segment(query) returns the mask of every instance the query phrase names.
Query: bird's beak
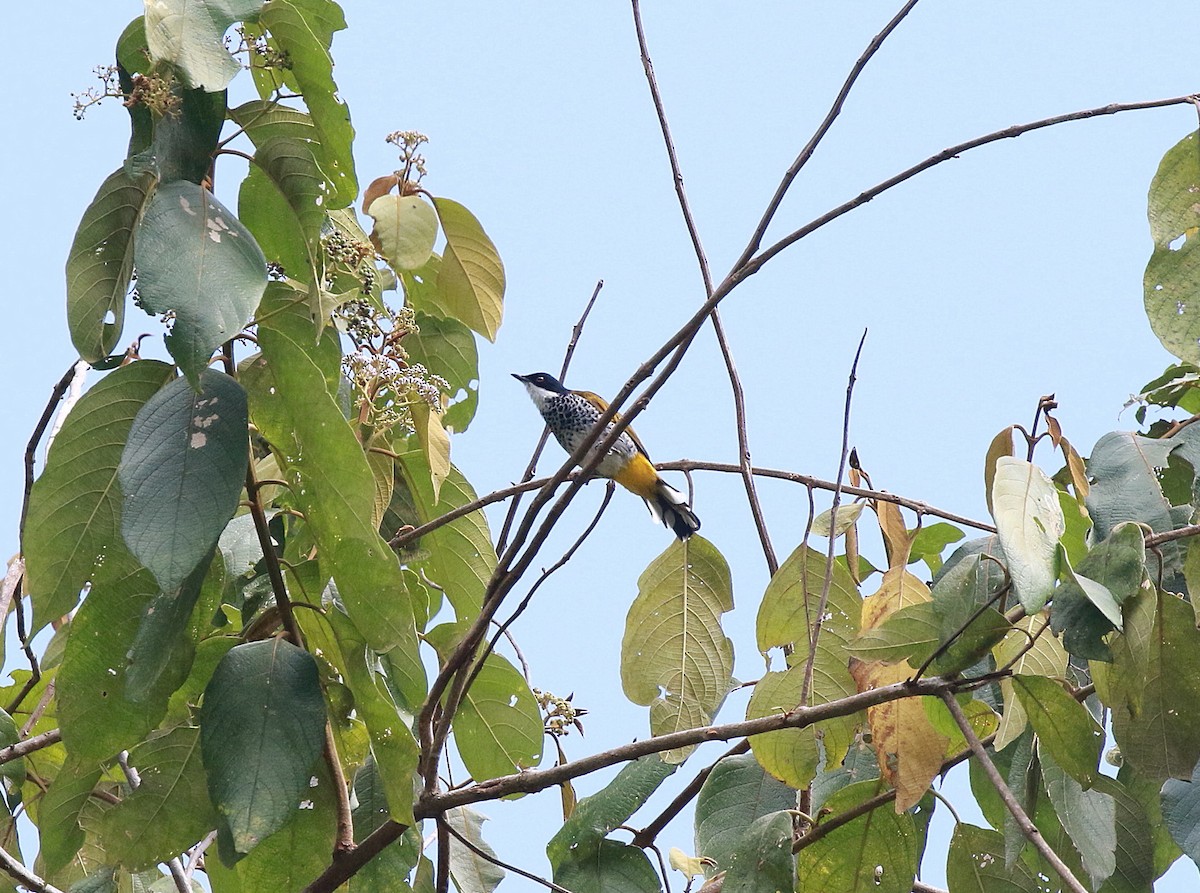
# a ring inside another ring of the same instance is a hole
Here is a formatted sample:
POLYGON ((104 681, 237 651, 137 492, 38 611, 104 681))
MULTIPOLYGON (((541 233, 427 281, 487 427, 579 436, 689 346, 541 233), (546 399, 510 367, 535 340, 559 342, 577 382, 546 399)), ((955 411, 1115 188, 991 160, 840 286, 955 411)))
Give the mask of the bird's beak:
POLYGON ((520 375, 515 373, 511 373, 512 377, 517 380, 523 382, 523 383, 527 381, 527 376, 520 375))

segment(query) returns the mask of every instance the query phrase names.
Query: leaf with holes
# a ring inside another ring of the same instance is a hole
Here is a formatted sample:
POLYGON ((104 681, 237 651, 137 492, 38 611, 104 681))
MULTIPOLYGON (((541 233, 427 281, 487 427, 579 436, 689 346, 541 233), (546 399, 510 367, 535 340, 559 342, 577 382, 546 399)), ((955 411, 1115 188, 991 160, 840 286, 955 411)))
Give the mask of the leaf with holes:
POLYGON ((248 229, 206 189, 184 180, 161 186, 151 200, 140 226, 134 250, 140 300, 148 312, 175 315, 166 346, 194 386, 216 347, 238 334, 254 315, 267 283, 266 259, 248 229))
POLYGON ((256 19, 264 0, 148 0, 145 13, 147 41, 153 60, 170 62, 178 68, 188 87, 202 87, 209 91, 222 90, 242 68, 225 48, 223 40, 225 33, 234 22, 256 19))
POLYGON ((246 473, 248 432, 246 394, 235 380, 215 370, 203 370, 198 393, 182 377, 171 382, 145 404, 133 422, 120 462, 119 477, 125 498, 122 510, 122 533, 132 553, 152 572, 164 592, 177 589, 214 547, 236 509, 246 473))
MULTIPOLYGON (((733 665, 733 643, 720 629, 721 615, 733 609, 732 582, 728 564, 714 545, 698 535, 673 543, 645 569, 638 582, 639 593, 628 611, 622 645, 621 674, 624 691, 632 702, 651 707, 650 724, 652 734, 659 735, 708 724, 728 693, 733 665)), ((663 754, 668 762, 681 762, 692 748, 685 748, 663 754)))

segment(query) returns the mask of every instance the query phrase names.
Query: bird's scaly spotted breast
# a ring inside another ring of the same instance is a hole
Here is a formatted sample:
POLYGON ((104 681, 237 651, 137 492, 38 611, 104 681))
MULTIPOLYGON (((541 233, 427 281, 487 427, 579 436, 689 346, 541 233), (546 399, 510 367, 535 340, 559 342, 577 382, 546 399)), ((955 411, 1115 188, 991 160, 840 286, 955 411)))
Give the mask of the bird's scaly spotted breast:
MULTIPOLYGON (((573 453, 579 446, 600 415, 600 410, 585 398, 576 394, 564 394, 551 397, 546 400, 542 411, 545 420, 561 446, 569 453, 573 453)), ((626 433, 622 433, 606 457, 602 460, 595 473, 601 477, 615 477, 637 451, 636 443, 626 433)))

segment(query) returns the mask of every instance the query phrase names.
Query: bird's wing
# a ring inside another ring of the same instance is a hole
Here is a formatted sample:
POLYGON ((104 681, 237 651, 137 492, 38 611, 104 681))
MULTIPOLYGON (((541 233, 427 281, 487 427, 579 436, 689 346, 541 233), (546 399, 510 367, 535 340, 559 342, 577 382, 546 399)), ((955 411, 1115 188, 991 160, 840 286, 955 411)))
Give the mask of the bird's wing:
MULTIPOLYGON (((573 392, 583 398, 596 408, 602 413, 608 409, 608 403, 598 395, 592 392, 579 390, 573 392)), ((640 453, 649 460, 647 451, 632 427, 626 427, 624 433, 628 434, 640 453)), ((618 421, 622 418, 618 412, 614 417, 614 421, 618 421)))

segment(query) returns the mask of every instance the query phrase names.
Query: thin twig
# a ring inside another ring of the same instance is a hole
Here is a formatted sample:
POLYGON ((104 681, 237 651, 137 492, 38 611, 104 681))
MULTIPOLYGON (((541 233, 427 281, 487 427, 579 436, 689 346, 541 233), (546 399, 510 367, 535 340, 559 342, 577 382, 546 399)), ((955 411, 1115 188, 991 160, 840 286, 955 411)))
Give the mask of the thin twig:
POLYGON ((682 810, 691 800, 695 798, 717 765, 726 758, 746 753, 751 749, 749 739, 743 739, 728 750, 715 761, 700 771, 658 816, 634 834, 632 844, 643 848, 654 843, 658 835, 682 810))
MULTIPOLYGON (((571 337, 566 348, 558 376, 560 381, 564 380, 585 324, 604 284, 603 278, 596 282, 593 292, 580 317, 573 327, 571 337)), ((550 435, 549 427, 545 426, 521 479, 522 483, 530 481, 535 473, 538 461, 550 435)), ((520 501, 519 492, 508 509, 497 540, 496 552, 503 553, 511 526, 515 518, 520 501)))
MULTIPOLYGON (((418 527, 412 528, 393 538, 389 543, 394 547, 402 546, 461 517, 518 494, 540 489, 549 482, 551 478, 540 478, 509 486, 484 495, 471 502, 458 507, 418 527)), ((842 494, 894 503, 920 514, 927 514, 988 533, 996 533, 993 525, 950 512, 920 501, 884 491, 843 485, 842 494)), ((741 474, 741 466, 725 463, 685 459, 654 464, 657 470, 690 472, 695 471, 741 474)), ((756 476, 788 481, 812 488, 831 491, 837 486, 834 482, 799 473, 761 467, 752 467, 751 472, 756 476)), ((1186 528, 1187 536, 1200 534, 1200 524, 1186 528)), ((573 472, 565 479, 572 480, 579 476, 579 472, 573 472)))
POLYGON ((28 695, 40 681, 41 677, 40 665, 37 658, 32 649, 26 628, 24 607, 22 597, 23 577, 17 583, 14 594, 16 605, 16 623, 18 640, 30 666, 31 672, 30 677, 14 697, 7 707, 7 712, 11 715, 15 713, 17 709, 28 695))
MULTIPOLYGON (((684 180, 644 33, 639 0, 631 0, 633 16, 642 65, 658 120, 671 171, 678 202, 700 270, 706 298, 712 295, 713 283, 707 258, 684 186, 684 180)), ((714 305, 710 316, 726 368, 734 400, 736 428, 739 451, 739 465, 748 502, 770 575, 774 575, 778 568, 778 563, 770 538, 752 473, 744 392, 724 327, 718 310, 714 305)))
POLYGON ((1030 819, 994 764, 951 691, 944 691, 939 695, 947 707, 979 763, 1022 833, 1062 879, 1064 885, 1075 893, 1089 893, 1086 889, 1043 837, 1037 827, 1030 819))
POLYGON ((334 847, 334 856, 335 860, 355 848, 353 820, 347 782, 337 749, 331 724, 327 721, 325 725, 325 739, 323 747, 323 757, 331 773, 335 796, 336 818, 336 833, 334 847))
POLYGON ((489 853, 476 845, 460 833, 448 822, 444 820, 439 820, 440 824, 444 825, 447 832, 479 857, 505 870, 526 878, 557 893, 573 893, 563 887, 516 866, 503 861, 493 854, 489 853))
POLYGON ((436 823, 437 845, 435 883, 435 893, 448 893, 450 881, 449 833, 449 824, 440 817, 436 823))
POLYGON ((958 157, 966 152, 1000 140, 1015 138, 1029 132, 1072 121, 1083 120, 1131 111, 1159 108, 1191 103, 1195 93, 1166 99, 1126 103, 1112 103, 1107 105, 1058 115, 1004 128, 948 147, 866 190, 854 198, 834 208, 785 236, 744 264, 745 276, 755 273, 768 261, 783 250, 818 229, 928 169, 958 157))
POLYGON ((810 139, 785 173, 742 255, 736 263, 735 268, 745 265, 758 249, 769 226, 795 178, 811 157, 839 115, 855 83, 873 56, 916 4, 918 0, 909 0, 904 6, 872 40, 851 69, 827 114, 810 139))
POLYGON ((25 525, 27 518, 30 496, 34 482, 34 467, 37 448, 54 415, 55 408, 69 388, 77 372, 77 363, 73 362, 71 366, 62 376, 52 389, 50 397, 27 443, 24 455, 24 490, 18 530, 23 542, 25 525))
MULTIPOLYGON (((849 441, 850 419, 853 391, 857 376, 857 368, 867 333, 864 329, 852 363, 845 395, 841 451, 830 513, 830 531, 823 582, 815 616, 810 615, 809 627, 810 631, 807 656, 802 684, 800 703, 807 704, 811 690, 819 637, 821 633, 832 582, 833 569, 837 538, 835 534, 837 514, 843 489, 843 479, 849 455, 849 441)), ((806 585, 804 591, 809 591, 806 585)))

